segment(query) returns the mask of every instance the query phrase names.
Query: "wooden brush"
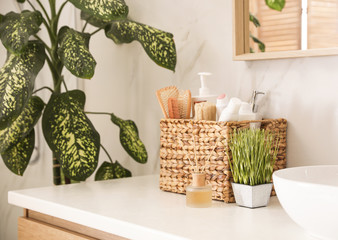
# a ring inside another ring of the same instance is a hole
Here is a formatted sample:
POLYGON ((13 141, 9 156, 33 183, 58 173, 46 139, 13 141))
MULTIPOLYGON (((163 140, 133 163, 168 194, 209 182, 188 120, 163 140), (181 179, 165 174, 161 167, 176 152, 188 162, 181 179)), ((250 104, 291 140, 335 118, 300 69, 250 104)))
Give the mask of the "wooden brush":
POLYGON ((176 98, 169 98, 168 101, 169 117, 169 118, 174 119, 179 119, 181 118, 179 110, 178 101, 176 98))
POLYGON ((179 111, 180 117, 182 119, 188 119, 190 118, 191 108, 191 94, 190 90, 180 90, 179 93, 178 100, 177 98, 179 111))
POLYGON ((164 88, 163 88, 156 91, 156 95, 161 107, 163 113, 165 117, 165 118, 169 118, 169 111, 168 102, 169 98, 172 98, 177 99, 179 94, 179 90, 174 86, 169 86, 164 88))

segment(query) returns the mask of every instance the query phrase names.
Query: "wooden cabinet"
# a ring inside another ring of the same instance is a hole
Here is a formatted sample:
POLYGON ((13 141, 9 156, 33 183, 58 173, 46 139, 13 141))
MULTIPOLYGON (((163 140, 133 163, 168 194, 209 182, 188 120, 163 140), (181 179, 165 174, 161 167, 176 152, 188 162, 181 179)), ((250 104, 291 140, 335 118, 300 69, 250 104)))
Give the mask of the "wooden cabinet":
POLYGON ((125 240, 125 238, 119 236, 104 232, 84 226, 71 222, 40 213, 30 210, 25 209, 24 216, 18 219, 18 240, 82 240, 125 240))

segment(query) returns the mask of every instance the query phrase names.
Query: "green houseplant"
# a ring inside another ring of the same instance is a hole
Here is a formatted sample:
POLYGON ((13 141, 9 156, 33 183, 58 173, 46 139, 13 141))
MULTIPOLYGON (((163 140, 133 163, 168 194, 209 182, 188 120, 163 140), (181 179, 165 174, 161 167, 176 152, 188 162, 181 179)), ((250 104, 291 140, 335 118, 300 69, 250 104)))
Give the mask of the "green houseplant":
POLYGON ((229 160, 229 163, 233 177, 232 187, 235 195, 236 202, 238 205, 252 208, 266 206, 270 197, 272 185, 271 181, 274 165, 278 151, 278 143, 276 143, 274 134, 263 129, 246 129, 242 130, 234 130, 230 138, 229 146, 232 156, 232 161, 229 160))
MULTIPOLYGON (((89 50, 89 42, 91 37, 100 30, 105 31, 105 35, 117 44, 129 43, 135 40, 140 43, 150 58, 161 67, 174 71, 176 63, 176 54, 175 45, 172 34, 154 28, 128 19, 128 7, 123 0, 64 0, 58 9, 55 0, 44 1, 34 0, 37 6, 28 0, 26 1, 31 8, 20 13, 10 12, 5 15, 0 15, 0 39, 8 52, 6 61, 0 72, 0 153, 5 164, 14 174, 23 175, 28 164, 34 148, 34 126, 42 115, 42 128, 45 139, 53 153, 53 162, 54 184, 68 183, 72 180, 77 181, 82 181, 89 177, 97 168, 100 147, 108 154, 110 162, 104 162, 96 172, 95 179, 100 180, 130 176, 131 173, 117 162, 113 162, 107 151, 100 142, 100 136, 87 116, 84 110, 85 100, 85 93, 79 90, 68 91, 63 75, 64 67, 78 78, 91 79, 94 74, 96 62, 89 50), (86 22, 81 32, 66 26, 59 26, 59 20, 66 4, 72 4, 81 11, 81 19, 86 22), (50 70, 54 88, 46 87, 34 90, 35 79, 46 61, 50 70), (48 103, 44 103, 36 94, 42 89, 49 89, 51 93, 48 103), (42 39, 37 35, 41 27, 46 28, 49 39, 42 39), (90 34, 86 32, 87 23, 98 29, 90 34), (65 92, 60 86, 64 84, 65 92)), ((139 137, 137 128, 134 122, 130 120, 124 120, 111 113, 97 113, 109 115, 112 122, 120 128, 120 142, 128 154, 136 161, 144 164, 147 160, 146 148, 139 137)), ((21 4, 26 0, 16 0, 21 4)))

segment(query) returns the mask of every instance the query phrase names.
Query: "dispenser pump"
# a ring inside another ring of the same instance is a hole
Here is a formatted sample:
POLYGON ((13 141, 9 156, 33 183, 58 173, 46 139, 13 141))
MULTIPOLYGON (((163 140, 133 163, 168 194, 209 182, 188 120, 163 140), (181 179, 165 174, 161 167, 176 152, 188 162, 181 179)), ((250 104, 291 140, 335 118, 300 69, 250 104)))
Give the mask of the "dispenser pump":
POLYGON ((207 86, 206 76, 208 76, 212 75, 211 73, 207 72, 201 72, 197 74, 200 76, 201 85, 201 88, 199 88, 199 95, 200 97, 204 97, 210 95, 210 91, 208 87, 207 86))
POLYGON ((258 104, 257 106, 256 101, 257 95, 261 94, 264 95, 266 94, 263 92, 259 92, 261 91, 254 90, 252 96, 251 102, 252 110, 253 113, 257 113, 258 111, 258 104))

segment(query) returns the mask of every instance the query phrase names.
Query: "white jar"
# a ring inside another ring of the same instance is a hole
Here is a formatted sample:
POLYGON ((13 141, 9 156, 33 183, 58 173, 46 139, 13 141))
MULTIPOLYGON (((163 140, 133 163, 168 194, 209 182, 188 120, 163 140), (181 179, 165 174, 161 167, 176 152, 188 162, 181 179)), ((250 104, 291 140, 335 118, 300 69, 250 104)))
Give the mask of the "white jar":
POLYGON ((221 94, 223 95, 218 96, 216 103, 216 120, 218 121, 221 115, 222 111, 226 108, 228 100, 226 96, 226 94, 221 94))

